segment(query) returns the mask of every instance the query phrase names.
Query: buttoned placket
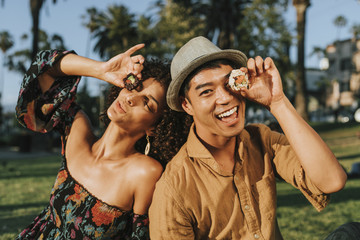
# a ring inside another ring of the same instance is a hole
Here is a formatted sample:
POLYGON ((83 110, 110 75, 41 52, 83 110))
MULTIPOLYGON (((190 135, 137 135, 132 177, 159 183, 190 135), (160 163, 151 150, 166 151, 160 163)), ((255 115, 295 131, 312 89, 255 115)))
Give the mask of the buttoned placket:
MULTIPOLYGON (((244 177, 243 167, 235 166, 234 177, 234 184, 236 187, 242 212, 243 212, 244 216, 244 220, 247 222, 247 226, 249 226, 249 230, 252 234, 255 240, 256 239, 264 239, 261 233, 261 230, 257 221, 256 214, 254 209, 252 205, 250 189, 246 184, 244 177)), ((235 163, 238 164, 240 163, 235 163)))

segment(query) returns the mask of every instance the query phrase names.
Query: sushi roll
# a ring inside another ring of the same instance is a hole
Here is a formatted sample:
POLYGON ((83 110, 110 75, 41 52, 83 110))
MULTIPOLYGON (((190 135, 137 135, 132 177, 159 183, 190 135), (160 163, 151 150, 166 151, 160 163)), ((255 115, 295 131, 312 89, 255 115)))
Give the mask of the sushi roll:
POLYGON ((233 69, 231 73, 228 82, 228 84, 232 90, 237 91, 238 91, 243 87, 248 88, 249 86, 248 87, 249 82, 248 81, 248 77, 247 73, 239 69, 233 69))
POLYGON ((140 84, 140 80, 133 74, 131 73, 129 74, 128 74, 126 78, 123 79, 124 83, 126 89, 130 91, 137 88, 140 84))

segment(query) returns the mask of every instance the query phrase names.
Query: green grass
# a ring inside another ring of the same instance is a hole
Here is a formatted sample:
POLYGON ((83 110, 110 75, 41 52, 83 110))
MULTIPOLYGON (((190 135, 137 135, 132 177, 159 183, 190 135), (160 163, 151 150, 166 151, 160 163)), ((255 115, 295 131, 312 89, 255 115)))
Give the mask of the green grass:
MULTIPOLYGON (((306 240, 323 239, 332 231, 344 223, 355 221, 360 222, 360 179, 349 179, 344 189, 337 193, 331 195, 330 203, 321 213, 317 212, 299 191, 287 183, 281 182, 277 184, 278 202, 278 219, 280 228, 284 239, 297 239, 306 240)), ((360 139, 357 135, 360 130, 360 124, 355 123, 345 124, 333 123, 335 124, 313 124, 314 128, 329 146, 348 173, 351 169, 351 165, 355 162, 360 162, 360 139)))
POLYGON ((34 219, 48 203, 50 191, 60 165, 60 156, 54 157, 31 158, 15 159, 1 159, 0 162, 0 240, 14 239, 25 227, 31 223, 34 219))
MULTIPOLYGON (((60 166, 60 156, 33 158, 15 159, 0 159, 0 240, 14 239, 21 230, 31 223, 35 216, 39 214, 44 207, 48 204, 49 196, 57 171, 60 166)), ((300 192, 287 183, 279 182, 277 187, 278 197, 278 219, 280 228, 284 239, 289 240, 297 239, 306 240, 323 239, 332 231, 344 223, 354 221, 360 221, 360 179, 351 179, 347 183, 345 188, 341 191, 332 195, 329 205, 320 213, 316 211, 300 192)), ((314 124, 313 127, 319 132, 322 137, 330 147, 346 170, 350 171, 352 163, 360 161, 360 138, 356 135, 360 130, 360 124, 314 124)))

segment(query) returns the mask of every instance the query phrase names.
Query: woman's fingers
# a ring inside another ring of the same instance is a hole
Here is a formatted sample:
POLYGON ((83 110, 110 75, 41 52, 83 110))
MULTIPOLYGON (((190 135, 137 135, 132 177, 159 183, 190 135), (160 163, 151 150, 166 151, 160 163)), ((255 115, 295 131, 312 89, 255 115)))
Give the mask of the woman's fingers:
POLYGON ((141 49, 146 45, 142 43, 143 44, 138 44, 132 47, 125 52, 125 54, 129 55, 129 56, 136 52, 137 51, 141 49))
POLYGON ((132 62, 141 64, 142 65, 144 63, 145 59, 142 55, 135 55, 137 56, 132 56, 131 58, 132 62))

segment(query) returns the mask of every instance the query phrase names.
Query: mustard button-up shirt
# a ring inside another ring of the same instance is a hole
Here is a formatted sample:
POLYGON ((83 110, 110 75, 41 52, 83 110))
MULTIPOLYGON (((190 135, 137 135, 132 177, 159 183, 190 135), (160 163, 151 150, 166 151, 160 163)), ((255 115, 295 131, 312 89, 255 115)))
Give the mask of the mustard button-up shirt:
POLYGON ((325 207, 329 200, 328 196, 320 191, 307 177, 288 141, 284 135, 273 131, 261 124, 247 126, 238 137, 238 154, 233 173, 225 173, 206 148, 199 140, 194 132, 194 124, 191 128, 187 141, 178 153, 168 164, 162 176, 156 185, 152 203, 149 210, 150 222, 150 236, 152 240, 163 239, 253 239, 282 239, 276 220, 276 175, 280 177, 300 190, 313 205, 319 211, 325 207))

